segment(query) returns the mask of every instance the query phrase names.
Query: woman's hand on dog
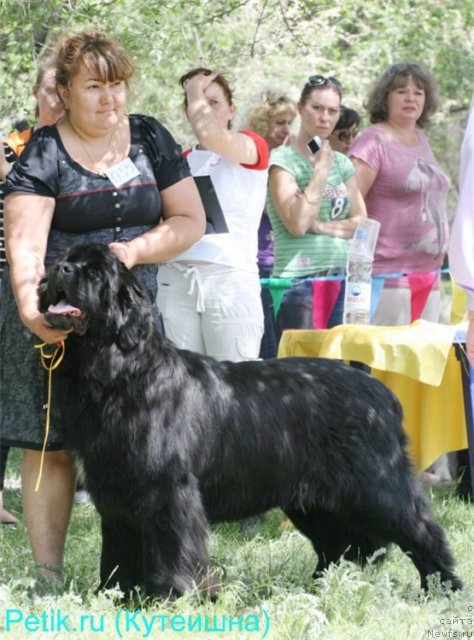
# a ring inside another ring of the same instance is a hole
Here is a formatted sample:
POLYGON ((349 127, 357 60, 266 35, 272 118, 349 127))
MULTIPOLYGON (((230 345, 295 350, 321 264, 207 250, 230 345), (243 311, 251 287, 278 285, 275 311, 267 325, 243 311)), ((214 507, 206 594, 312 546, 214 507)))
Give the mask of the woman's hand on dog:
POLYGON ((136 263, 136 257, 134 249, 132 243, 126 242, 113 242, 108 245, 109 250, 130 270, 136 263))
POLYGON ((23 323, 31 332, 37 336, 44 342, 48 344, 53 344, 66 339, 69 333, 71 333, 72 329, 68 330, 55 328, 48 323, 44 315, 38 312, 36 315, 28 318, 22 318, 23 323))

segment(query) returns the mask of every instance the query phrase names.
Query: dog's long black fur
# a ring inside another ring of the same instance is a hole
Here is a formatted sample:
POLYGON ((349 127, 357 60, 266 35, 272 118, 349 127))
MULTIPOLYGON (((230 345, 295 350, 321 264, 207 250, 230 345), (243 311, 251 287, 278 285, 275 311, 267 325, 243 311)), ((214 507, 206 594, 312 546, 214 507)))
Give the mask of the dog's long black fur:
POLYGON ((87 484, 102 520, 101 586, 118 583, 125 593, 142 584, 149 595, 182 594, 208 569, 206 538, 209 523, 245 518, 279 506, 312 543, 318 558, 315 576, 341 557, 362 561, 389 542, 397 543, 412 559, 426 588, 428 575, 439 572, 441 580, 460 588, 443 530, 434 521, 407 458, 400 403, 386 387, 363 372, 328 359, 293 358, 239 363, 222 362, 177 348, 153 330, 151 303, 136 279, 104 245, 83 245, 73 248, 50 269, 40 284, 40 308, 53 323, 76 328, 66 342, 66 357, 57 374, 58 396, 62 399, 68 445, 84 463, 87 484), (81 311, 80 317, 58 317, 47 309, 63 298, 81 311))

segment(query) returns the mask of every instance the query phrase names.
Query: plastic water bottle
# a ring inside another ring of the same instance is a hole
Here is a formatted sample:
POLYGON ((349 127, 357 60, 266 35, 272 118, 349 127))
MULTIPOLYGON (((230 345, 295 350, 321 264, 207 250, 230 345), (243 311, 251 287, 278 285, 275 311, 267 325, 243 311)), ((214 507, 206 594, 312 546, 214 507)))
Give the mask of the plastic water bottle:
POLYGON ((380 222, 370 219, 365 219, 359 224, 349 245, 346 269, 346 283, 343 318, 343 324, 369 324, 370 320, 372 277, 371 279, 373 258, 376 243, 380 226, 380 222))
POLYGON ((349 253, 348 256, 346 278, 343 324, 369 324, 370 320, 372 260, 362 255, 349 253))

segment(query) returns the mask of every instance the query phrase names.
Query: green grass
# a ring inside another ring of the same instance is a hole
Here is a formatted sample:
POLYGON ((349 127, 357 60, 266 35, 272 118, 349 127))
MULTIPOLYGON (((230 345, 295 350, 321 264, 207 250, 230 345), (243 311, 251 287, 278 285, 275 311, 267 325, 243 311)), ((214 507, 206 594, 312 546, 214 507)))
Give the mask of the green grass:
MULTIPOLYGON (((238 523, 215 527, 210 534, 209 546, 213 564, 222 576, 224 587, 217 604, 199 598, 194 592, 173 603, 143 602, 145 620, 153 626, 147 630, 140 618, 129 619, 129 629, 124 626, 127 612, 114 606, 113 591, 96 595, 100 546, 99 521, 92 506, 75 505, 67 543, 65 571, 67 588, 61 597, 39 597, 30 595, 34 583, 34 573, 24 525, 1 528, 0 599, 0 637, 8 640, 57 638, 115 640, 119 637, 115 622, 122 621, 122 638, 132 639, 145 637, 183 640, 260 638, 264 636, 272 640, 396 640, 444 637, 474 637, 474 623, 469 626, 474 605, 474 508, 454 498, 453 487, 444 486, 427 489, 436 518, 445 528, 457 562, 457 571, 466 584, 465 591, 451 595, 435 582, 429 596, 420 593, 418 575, 412 563, 397 547, 390 548, 383 564, 373 563, 363 569, 344 561, 332 567, 320 581, 311 580, 316 559, 309 542, 291 527, 279 510, 268 512, 252 534, 244 533, 238 523), (32 617, 5 630, 5 611, 13 615, 47 616, 56 611, 69 616, 70 625, 78 628, 82 615, 84 630, 52 630, 50 626, 32 630, 40 619, 32 617)), ((6 489, 5 504, 21 518, 21 502, 18 490, 6 489)), ((19 453, 15 451, 9 464, 9 475, 15 475, 19 453)))

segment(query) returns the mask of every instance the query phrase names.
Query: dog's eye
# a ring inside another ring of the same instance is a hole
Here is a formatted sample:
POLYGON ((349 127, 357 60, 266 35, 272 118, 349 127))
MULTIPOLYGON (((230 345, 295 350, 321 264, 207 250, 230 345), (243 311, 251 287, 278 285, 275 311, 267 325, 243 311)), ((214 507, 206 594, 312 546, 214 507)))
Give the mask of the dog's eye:
POLYGON ((87 272, 88 277, 92 280, 95 281, 99 281, 100 279, 100 272, 96 270, 92 269, 89 269, 87 272))

